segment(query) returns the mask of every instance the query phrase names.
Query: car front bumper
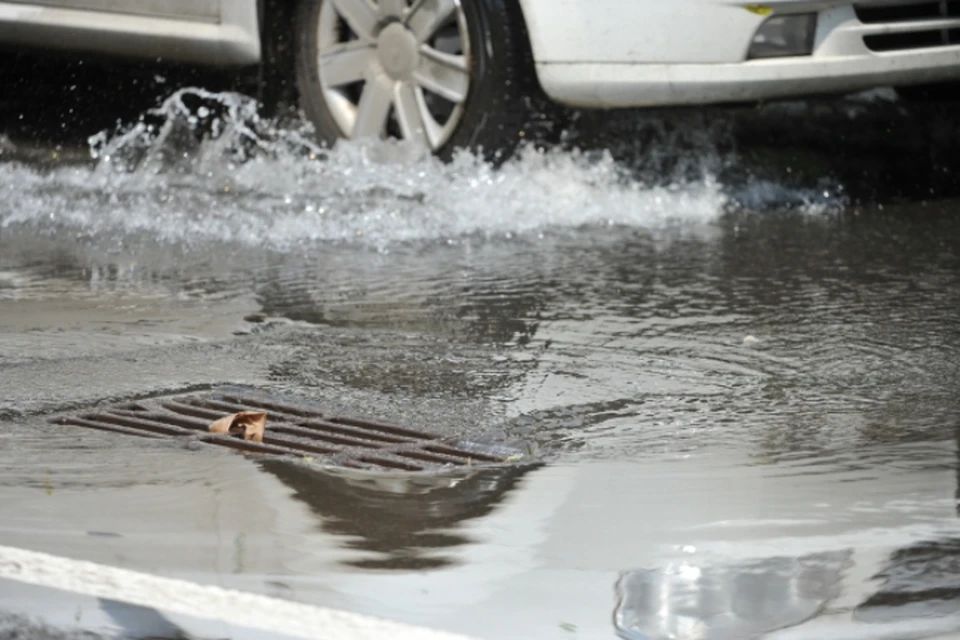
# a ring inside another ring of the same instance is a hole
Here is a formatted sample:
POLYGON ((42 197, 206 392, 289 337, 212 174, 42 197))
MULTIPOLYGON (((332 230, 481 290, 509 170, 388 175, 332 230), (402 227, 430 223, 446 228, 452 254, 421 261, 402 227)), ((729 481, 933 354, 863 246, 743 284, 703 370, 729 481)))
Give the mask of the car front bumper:
MULTIPOLYGON (((881 86, 892 86, 960 79, 960 45, 948 45, 874 52, 867 45, 864 37, 936 29, 960 29, 960 17, 863 24, 849 2, 824 9, 819 2, 806 9, 803 2, 781 3, 777 11, 795 13, 817 9, 818 21, 812 55, 748 60, 747 53, 753 35, 766 18, 727 3, 686 0, 677 0, 678 15, 651 15, 645 26, 635 27, 637 17, 625 27, 621 16, 584 18, 578 37, 566 37, 566 47, 552 46, 536 28, 531 28, 538 76, 546 93, 557 101, 572 106, 604 108, 740 102, 819 94, 851 92, 881 86), (598 43, 592 50, 585 44, 590 41, 598 43)), ((633 7, 648 6, 642 0, 633 7)), ((554 13, 553 27, 559 26, 554 13)))

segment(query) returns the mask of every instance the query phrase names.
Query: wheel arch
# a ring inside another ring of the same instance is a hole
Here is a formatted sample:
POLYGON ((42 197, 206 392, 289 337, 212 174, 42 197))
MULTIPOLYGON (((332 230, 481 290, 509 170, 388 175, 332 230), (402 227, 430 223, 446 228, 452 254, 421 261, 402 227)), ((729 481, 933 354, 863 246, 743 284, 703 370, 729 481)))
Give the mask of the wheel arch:
POLYGON ((512 0, 519 10, 524 26, 531 52, 531 64, 545 61, 545 53, 548 49, 548 41, 550 37, 547 17, 550 10, 550 3, 556 0, 512 0))
POLYGON ((542 92, 542 86, 536 62, 543 60, 543 54, 547 37, 542 18, 544 4, 542 0, 508 0, 515 10, 517 18, 520 22, 526 42, 524 43, 528 59, 524 61, 529 67, 529 73, 542 92))

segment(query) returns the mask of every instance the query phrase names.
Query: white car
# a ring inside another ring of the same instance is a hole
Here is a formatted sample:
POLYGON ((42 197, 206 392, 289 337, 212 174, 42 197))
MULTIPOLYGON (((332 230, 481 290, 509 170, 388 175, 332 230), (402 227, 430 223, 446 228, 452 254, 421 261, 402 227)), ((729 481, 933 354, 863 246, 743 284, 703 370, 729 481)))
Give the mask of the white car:
POLYGON ((322 141, 369 136, 392 136, 407 139, 446 156, 457 147, 481 147, 488 151, 509 151, 522 140, 531 123, 552 102, 584 109, 741 102, 814 94, 848 92, 874 87, 943 82, 960 77, 960 0, 769 0, 763 4, 723 0, 0 0, 0 44, 226 66, 267 68, 282 64, 284 46, 293 53, 289 76, 296 76, 300 103, 322 141))

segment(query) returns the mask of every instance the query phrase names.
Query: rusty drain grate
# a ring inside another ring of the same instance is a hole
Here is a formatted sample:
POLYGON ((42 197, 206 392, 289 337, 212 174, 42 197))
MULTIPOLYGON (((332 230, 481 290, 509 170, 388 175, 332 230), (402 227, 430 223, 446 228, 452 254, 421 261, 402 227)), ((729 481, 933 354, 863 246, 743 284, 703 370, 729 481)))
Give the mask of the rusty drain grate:
POLYGON ((437 470, 446 467, 460 467, 506 463, 524 456, 519 449, 446 438, 433 434, 385 423, 338 416, 329 416, 306 404, 247 389, 227 387, 207 392, 132 401, 111 406, 53 418, 50 422, 144 437, 192 437, 204 442, 251 453, 316 458, 342 467, 415 471, 437 470), (242 411, 263 411, 268 414, 267 427, 262 442, 247 441, 232 435, 209 433, 209 424, 223 416, 242 411))

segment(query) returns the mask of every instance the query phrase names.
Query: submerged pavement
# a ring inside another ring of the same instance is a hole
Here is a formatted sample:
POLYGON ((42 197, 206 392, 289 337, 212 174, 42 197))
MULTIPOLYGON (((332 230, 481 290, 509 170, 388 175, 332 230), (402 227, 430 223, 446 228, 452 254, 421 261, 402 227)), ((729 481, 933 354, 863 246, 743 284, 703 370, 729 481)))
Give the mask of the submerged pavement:
MULTIPOLYGON (((260 122, 261 153, 244 157, 230 131, 215 142, 185 142, 175 121, 142 137, 122 132, 100 142, 112 160, 79 160, 41 143, 35 155, 13 136, 0 168, 0 545, 309 606, 371 615, 479 638, 948 638, 960 633, 960 595, 953 580, 959 547, 960 224, 948 179, 928 199, 884 183, 884 170, 932 161, 887 154, 878 159, 874 193, 830 167, 842 162, 809 146, 802 163, 783 147, 772 161, 762 145, 730 134, 750 116, 743 110, 733 119, 685 113, 609 156, 560 150, 522 156, 497 172, 466 156, 451 165, 397 162, 393 149, 346 147, 323 158, 260 122), (52 414, 134 398, 201 390, 235 383, 311 400, 336 412, 495 442, 523 442, 545 463, 434 474, 374 473, 239 454, 174 438, 148 440, 49 423, 52 414)), ((150 609, 131 612, 108 601, 0 582, 0 608, 14 624, 48 632, 176 636, 150 609)), ((838 121, 878 122, 897 102, 866 110, 855 103, 801 106, 805 132, 852 136, 838 121)), ((764 126, 779 141, 792 109, 781 105, 764 126)), ((612 131, 651 131, 650 120, 609 122, 612 131)), ((908 124, 933 139, 942 119, 908 124)), ((915 144, 874 132, 877 147, 915 144)))

